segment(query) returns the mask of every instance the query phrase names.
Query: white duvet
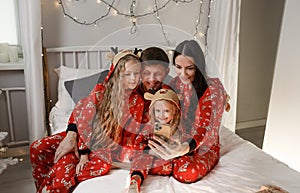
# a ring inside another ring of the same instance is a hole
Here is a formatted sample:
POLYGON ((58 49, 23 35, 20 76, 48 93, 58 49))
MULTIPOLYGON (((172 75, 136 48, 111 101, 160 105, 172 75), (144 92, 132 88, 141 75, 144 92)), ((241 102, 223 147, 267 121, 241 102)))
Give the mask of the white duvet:
MULTIPOLYGON (((152 176, 150 175, 144 182, 141 188, 141 193, 225 193, 253 193, 258 191, 263 184, 271 184, 276 185, 292 193, 300 193, 300 173, 290 168, 286 165, 267 154, 249 142, 242 139, 227 128, 222 128, 221 133, 221 157, 219 162, 213 170, 206 176, 198 182, 190 184, 183 184, 177 181, 172 177, 152 176)), ((111 171, 108 175, 85 181, 79 184, 76 188, 73 193, 126 193, 129 182, 129 170, 116 169, 111 171)))

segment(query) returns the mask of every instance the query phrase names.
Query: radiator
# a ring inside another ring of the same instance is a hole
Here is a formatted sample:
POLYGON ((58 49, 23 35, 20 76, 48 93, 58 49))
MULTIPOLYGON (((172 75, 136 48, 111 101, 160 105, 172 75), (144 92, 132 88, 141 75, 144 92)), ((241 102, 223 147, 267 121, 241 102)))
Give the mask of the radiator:
POLYGON ((15 132, 13 120, 12 106, 11 101, 11 97, 10 93, 16 91, 24 91, 25 93, 25 88, 23 87, 11 87, 9 88, 0 88, 0 95, 3 94, 5 95, 7 112, 8 114, 8 120, 9 130, 8 130, 10 138, 10 142, 7 143, 8 146, 13 145, 21 145, 28 144, 29 142, 29 140, 19 141, 16 140, 15 136, 15 132))

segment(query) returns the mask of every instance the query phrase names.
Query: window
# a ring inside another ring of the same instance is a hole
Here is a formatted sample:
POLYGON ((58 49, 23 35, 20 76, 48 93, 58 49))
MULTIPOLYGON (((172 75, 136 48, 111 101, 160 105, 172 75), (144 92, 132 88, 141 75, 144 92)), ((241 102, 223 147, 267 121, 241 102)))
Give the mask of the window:
POLYGON ((0 43, 7 43, 11 45, 19 45, 21 44, 20 37, 20 29, 19 24, 17 0, 0 0, 0 23, 1 27, 0 34, 0 43))

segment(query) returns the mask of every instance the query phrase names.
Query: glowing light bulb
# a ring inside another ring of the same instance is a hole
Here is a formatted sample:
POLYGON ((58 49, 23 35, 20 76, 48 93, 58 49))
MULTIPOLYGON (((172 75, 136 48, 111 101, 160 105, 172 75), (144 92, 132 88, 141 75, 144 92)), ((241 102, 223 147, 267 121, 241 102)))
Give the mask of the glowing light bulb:
POLYGON ((199 31, 199 36, 202 37, 206 36, 205 35, 204 33, 200 32, 199 31))
POLYGON ((56 7, 59 7, 61 3, 61 1, 56 1, 55 4, 56 7))
POLYGON ((135 16, 132 16, 131 18, 131 22, 134 23, 136 23, 137 19, 135 16))
POLYGON ((133 25, 132 26, 130 30, 130 34, 134 34, 137 30, 137 26, 135 24, 133 25))

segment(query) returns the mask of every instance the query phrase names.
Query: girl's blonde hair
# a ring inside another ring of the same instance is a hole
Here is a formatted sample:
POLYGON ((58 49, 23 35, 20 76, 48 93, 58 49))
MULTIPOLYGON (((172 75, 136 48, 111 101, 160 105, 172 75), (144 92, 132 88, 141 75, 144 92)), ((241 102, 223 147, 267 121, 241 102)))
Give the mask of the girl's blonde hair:
POLYGON ((91 149, 97 149, 101 147, 107 147, 113 149, 115 149, 121 140, 122 132, 121 121, 123 113, 124 101, 124 90, 122 87, 121 73, 125 71, 125 63, 131 60, 135 60, 139 63, 139 59, 135 56, 131 54, 128 54, 121 58, 116 65, 113 73, 105 85, 105 90, 102 98, 97 107, 97 112, 96 117, 94 121, 93 128, 93 132, 91 138, 91 149))

